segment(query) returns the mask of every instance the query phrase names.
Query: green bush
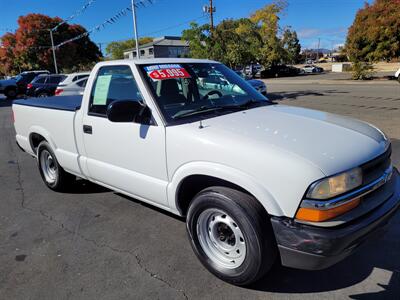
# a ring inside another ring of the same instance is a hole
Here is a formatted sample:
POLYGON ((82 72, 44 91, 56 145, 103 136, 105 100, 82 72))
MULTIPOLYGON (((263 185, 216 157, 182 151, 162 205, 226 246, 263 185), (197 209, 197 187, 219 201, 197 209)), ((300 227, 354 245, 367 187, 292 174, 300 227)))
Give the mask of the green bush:
POLYGON ((375 73, 373 65, 370 63, 357 61, 353 63, 352 68, 352 79, 355 80, 368 80, 372 79, 375 73))

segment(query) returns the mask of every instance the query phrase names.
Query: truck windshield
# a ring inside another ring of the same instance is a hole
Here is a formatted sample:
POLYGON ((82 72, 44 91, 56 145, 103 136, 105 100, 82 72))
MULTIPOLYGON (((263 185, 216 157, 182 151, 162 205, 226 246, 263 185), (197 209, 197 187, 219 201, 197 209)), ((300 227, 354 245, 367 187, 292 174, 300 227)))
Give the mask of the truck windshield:
POLYGON ((221 113, 231 112, 242 109, 247 109, 251 106, 258 106, 272 104, 269 100, 255 90, 238 75, 233 71, 222 64, 214 63, 180 63, 178 64, 156 64, 140 65, 141 71, 146 79, 155 98, 167 121, 172 122, 183 119, 190 118, 202 118, 206 115, 221 113))

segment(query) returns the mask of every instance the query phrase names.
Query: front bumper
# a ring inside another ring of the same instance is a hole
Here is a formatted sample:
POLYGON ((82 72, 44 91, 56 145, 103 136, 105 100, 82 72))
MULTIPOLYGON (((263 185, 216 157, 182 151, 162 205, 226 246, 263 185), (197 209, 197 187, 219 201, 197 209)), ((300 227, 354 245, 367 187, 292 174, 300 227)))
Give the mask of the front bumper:
POLYGON ((366 214, 354 220, 339 226, 331 227, 320 227, 298 223, 292 219, 279 217, 272 217, 271 220, 280 253, 282 265, 299 269, 314 270, 324 269, 340 261, 354 252, 365 240, 372 240, 383 232, 390 219, 400 207, 400 174, 395 168, 390 183, 394 185, 393 192, 387 200, 379 206, 366 214))

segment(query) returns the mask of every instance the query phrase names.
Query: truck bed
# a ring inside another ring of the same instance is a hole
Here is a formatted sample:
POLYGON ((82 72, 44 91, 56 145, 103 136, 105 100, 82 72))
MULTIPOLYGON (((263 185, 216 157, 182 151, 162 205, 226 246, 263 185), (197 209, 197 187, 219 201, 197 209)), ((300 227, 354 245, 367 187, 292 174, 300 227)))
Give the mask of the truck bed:
POLYGON ((14 101, 13 104, 35 107, 60 110, 69 111, 75 111, 80 109, 82 100, 82 96, 80 95, 72 96, 57 96, 42 98, 32 98, 17 100, 14 101))

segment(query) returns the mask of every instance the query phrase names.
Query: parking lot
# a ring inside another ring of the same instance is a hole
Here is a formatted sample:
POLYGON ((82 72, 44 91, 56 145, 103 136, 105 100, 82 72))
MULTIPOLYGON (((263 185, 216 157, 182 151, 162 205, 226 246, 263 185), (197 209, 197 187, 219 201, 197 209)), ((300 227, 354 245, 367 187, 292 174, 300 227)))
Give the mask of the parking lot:
MULTIPOLYGON (((193 253, 187 240, 184 221, 150 206, 94 185, 80 182, 72 193, 55 193, 46 188, 39 175, 35 160, 20 151, 15 143, 10 101, 0 99, 0 110, 0 299, 232 299, 344 299, 394 299, 400 295, 400 213, 393 220, 386 235, 373 243, 366 245, 355 254, 327 270, 308 272, 275 266, 269 275, 253 286, 245 288, 233 286, 219 280, 203 268, 193 253)), ((322 75, 313 76, 267 80, 269 97, 279 103, 321 110, 357 118, 374 124, 383 130, 392 140, 394 166, 400 169, 400 84, 393 81, 354 82, 322 75)))

